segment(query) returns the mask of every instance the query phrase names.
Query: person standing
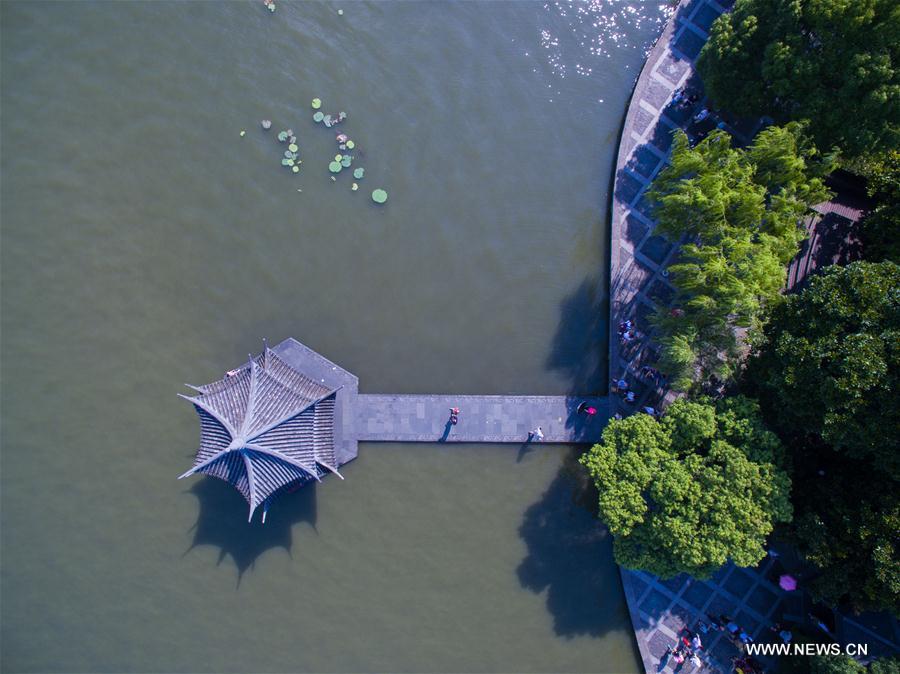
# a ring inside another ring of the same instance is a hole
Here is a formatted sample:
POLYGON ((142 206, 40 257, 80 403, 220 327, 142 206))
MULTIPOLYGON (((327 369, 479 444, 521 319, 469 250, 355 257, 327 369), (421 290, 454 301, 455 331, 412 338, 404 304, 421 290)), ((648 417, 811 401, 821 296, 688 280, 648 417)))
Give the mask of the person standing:
POLYGON ((529 432, 529 440, 537 441, 539 442, 544 439, 544 435, 541 426, 539 426, 533 430, 529 432))

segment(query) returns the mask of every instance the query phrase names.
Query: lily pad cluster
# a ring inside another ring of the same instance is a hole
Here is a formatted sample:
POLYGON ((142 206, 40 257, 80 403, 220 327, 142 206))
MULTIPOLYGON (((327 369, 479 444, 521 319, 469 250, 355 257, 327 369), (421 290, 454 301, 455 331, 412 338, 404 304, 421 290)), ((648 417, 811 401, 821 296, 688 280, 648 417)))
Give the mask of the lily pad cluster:
MULTIPOLYGON (((351 153, 356 147, 356 143, 347 134, 337 133, 335 138, 338 145, 339 152, 328 165, 331 176, 331 180, 336 182, 336 175, 349 168, 353 165, 354 157, 351 153)), ((322 103, 321 99, 315 97, 310 106, 314 109, 313 120, 317 123, 322 123, 329 128, 345 120, 347 116, 345 112, 341 112, 337 115, 327 115, 321 111, 322 103)), ((371 196, 375 203, 384 204, 387 200, 388 194, 384 189, 378 188, 373 191, 371 196)), ((357 166, 353 171, 353 177, 355 181, 363 180, 365 174, 365 169, 357 166)), ((358 191, 359 187, 358 182, 352 182, 351 191, 358 191)))
POLYGON ((344 121, 347 117, 347 113, 343 111, 336 114, 328 114, 321 112, 322 101, 318 98, 314 98, 312 101, 312 108, 317 111, 313 115, 313 120, 317 123, 323 123, 328 129, 344 121))
POLYGON ((269 11, 274 13, 276 8, 274 0, 264 0, 264 3, 266 7, 269 11))
MULTIPOLYGON (((354 156, 348 153, 357 147, 355 143, 348 135, 339 132, 335 137, 340 153, 334 156, 334 161, 329 164, 329 170, 333 173, 338 173, 343 169, 349 169, 354 161, 354 156)), ((363 168, 359 167, 354 170, 353 175, 357 180, 362 179, 364 172, 363 168)), ((358 183, 353 182, 351 186, 351 191, 357 191, 359 187, 358 183)))
POLYGON ((299 148, 297 144, 297 138, 291 129, 281 131, 277 134, 277 138, 280 143, 287 144, 287 148, 283 153, 281 164, 295 174, 299 173, 300 169, 299 165, 303 162, 299 158, 299 148))

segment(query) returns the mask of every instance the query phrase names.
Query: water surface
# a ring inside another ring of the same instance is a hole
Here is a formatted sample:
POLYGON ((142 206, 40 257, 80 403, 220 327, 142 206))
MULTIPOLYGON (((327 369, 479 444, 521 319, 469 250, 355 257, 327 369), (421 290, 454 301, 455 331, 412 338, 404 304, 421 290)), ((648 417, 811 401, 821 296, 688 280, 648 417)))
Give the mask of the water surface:
POLYGON ((587 393, 605 390, 607 192, 617 136, 631 86, 665 13, 654 3, 280 3, 272 15, 259 2, 3 3, 0 7, 2 291, 2 667, 9 671, 573 671, 637 672, 638 664, 608 537, 592 516, 571 448, 547 446, 524 454, 517 447, 362 445, 343 482, 331 479, 278 502, 264 527, 245 523, 246 506, 236 492, 212 479, 175 480, 191 463, 199 428, 192 408, 175 397, 181 383, 210 381, 260 347, 292 335, 359 376, 362 392, 587 393), (350 116, 341 129, 356 140, 367 175, 353 194, 347 174, 331 182, 326 167, 335 151, 333 133, 312 123, 309 101, 316 96, 350 116), (294 129, 305 161, 298 177, 282 170, 276 130, 294 129), (390 202, 379 208, 367 196, 375 186, 389 190, 390 202))

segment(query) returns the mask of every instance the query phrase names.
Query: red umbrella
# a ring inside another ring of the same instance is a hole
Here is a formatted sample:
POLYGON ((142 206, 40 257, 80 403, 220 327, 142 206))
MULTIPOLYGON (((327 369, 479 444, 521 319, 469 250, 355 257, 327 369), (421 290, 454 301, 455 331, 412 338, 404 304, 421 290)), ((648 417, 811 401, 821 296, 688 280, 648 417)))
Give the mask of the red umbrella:
POLYGON ((796 590, 797 586, 797 580, 793 577, 789 575, 780 576, 779 584, 781 588, 787 591, 792 591, 796 590))

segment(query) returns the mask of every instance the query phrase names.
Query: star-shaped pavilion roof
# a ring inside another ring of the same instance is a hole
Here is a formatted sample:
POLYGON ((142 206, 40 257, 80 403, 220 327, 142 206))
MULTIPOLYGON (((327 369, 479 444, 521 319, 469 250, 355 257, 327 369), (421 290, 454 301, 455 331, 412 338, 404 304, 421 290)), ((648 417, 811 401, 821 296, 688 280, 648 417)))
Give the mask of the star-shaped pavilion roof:
POLYGON ((201 472, 222 479, 238 489, 250 505, 249 521, 257 507, 263 505, 263 522, 269 502, 276 494, 293 485, 320 479, 325 470, 338 474, 333 433, 336 389, 313 380, 291 367, 267 346, 263 353, 255 358, 251 357, 246 365, 230 372, 222 379, 204 386, 193 387, 199 393, 194 396, 182 396, 194 405, 201 422, 201 440, 194 466, 178 479, 201 472))

